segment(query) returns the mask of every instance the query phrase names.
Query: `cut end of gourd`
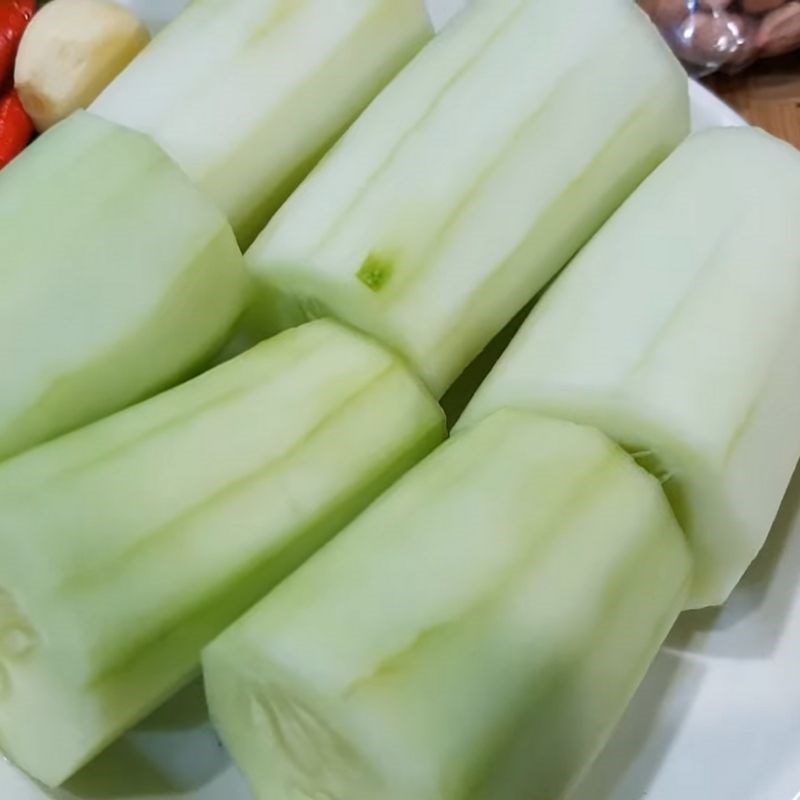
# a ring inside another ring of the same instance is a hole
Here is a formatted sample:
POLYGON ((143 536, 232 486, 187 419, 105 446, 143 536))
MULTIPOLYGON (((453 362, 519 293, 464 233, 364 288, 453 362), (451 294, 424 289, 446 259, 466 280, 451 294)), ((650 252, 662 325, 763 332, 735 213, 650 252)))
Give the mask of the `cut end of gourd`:
POLYGON ((0 336, 5 379, 0 405, 0 459, 4 459, 106 416, 178 382, 206 363, 224 342, 246 302, 246 277, 240 252, 231 229, 221 212, 147 136, 84 112, 77 112, 42 136, 4 171, 0 194, 0 239, 3 243, 3 290, 0 300, 0 336), (41 232, 41 220, 47 220, 47 235, 41 232))
POLYGON ((342 719, 342 711, 336 712, 323 699, 312 697, 307 688, 300 689, 293 680, 277 668, 267 667, 260 660, 258 676, 240 665, 248 660, 230 659, 230 648, 218 648, 212 645, 204 657, 206 692, 213 721, 220 735, 249 779, 254 795, 261 800, 388 800, 392 797, 387 786, 387 781, 375 772, 374 762, 368 758, 360 740, 342 719))

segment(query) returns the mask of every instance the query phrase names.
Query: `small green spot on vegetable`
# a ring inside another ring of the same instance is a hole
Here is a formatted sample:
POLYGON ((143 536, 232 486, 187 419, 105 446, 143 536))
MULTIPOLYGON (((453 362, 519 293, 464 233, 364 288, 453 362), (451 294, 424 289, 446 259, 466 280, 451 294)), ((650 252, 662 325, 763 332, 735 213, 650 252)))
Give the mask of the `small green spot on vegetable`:
POLYGON ((390 259, 376 254, 370 254, 365 260, 357 275, 358 279, 371 290, 375 292, 381 291, 388 283, 391 279, 393 272, 393 265, 390 259))

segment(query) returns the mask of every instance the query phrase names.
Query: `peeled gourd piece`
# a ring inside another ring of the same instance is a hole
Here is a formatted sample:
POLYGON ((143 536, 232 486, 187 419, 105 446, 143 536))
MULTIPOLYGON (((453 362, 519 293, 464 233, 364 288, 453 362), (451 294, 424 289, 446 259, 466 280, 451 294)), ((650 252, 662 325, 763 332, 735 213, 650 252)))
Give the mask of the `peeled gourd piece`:
POLYGON ((359 113, 434 34, 423 0, 194 0, 104 92, 91 107, 96 114, 146 133, 159 143, 227 215, 242 245, 247 246, 295 187, 359 113))
POLYGON ((498 332, 537 294, 639 183, 688 133, 687 77, 645 15, 633 3, 616 0, 475 0, 443 30, 374 102, 276 216, 246 255, 258 289, 250 318, 252 328, 265 334, 318 316, 333 316, 366 331, 404 355, 439 397, 498 332))
POLYGON ((688 590, 691 564, 686 542, 656 479, 598 431, 518 411, 502 411, 448 442, 407 474, 324 549, 220 637, 204 652, 204 671, 212 718, 259 800, 329 797, 355 800, 559 800, 598 753, 679 612, 688 590))
POLYGON ((763 544, 800 455, 800 225, 800 156, 792 147, 753 129, 719 129, 693 136, 635 193, 544 296, 466 411, 461 424, 468 427, 503 406, 526 408, 596 426, 622 444, 659 478, 694 549, 696 568, 691 607, 723 603, 763 544))
POLYGON ((229 225, 221 214, 150 139, 81 111, 46 133, 0 174, 0 362, 0 458, 8 457, 121 409, 181 380, 212 356, 225 339, 244 307, 246 280, 241 254, 229 225))

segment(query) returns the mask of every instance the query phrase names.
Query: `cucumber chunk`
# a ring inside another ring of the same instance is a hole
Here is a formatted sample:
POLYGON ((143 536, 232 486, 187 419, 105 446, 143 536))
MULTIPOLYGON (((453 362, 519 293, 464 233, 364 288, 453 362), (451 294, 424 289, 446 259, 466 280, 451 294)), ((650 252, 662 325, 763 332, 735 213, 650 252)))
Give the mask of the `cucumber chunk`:
POLYGON ((219 347, 243 309, 246 283, 241 254, 228 223, 156 145, 143 136, 81 112, 48 132, 0 174, 0 239, 4 244, 0 268, 0 361, 4 367, 0 387, 0 458, 5 458, 123 408, 183 378, 219 347))
POLYGON ((504 406, 523 407, 596 426, 622 444, 659 477, 692 544, 696 558, 695 584, 689 603, 693 607, 722 603, 764 543, 800 454, 800 234, 800 157, 793 148, 752 129, 720 129, 693 136, 642 186, 549 290, 464 414, 462 425, 470 425, 504 406))
POLYGON ((632 4, 615 0, 475 0, 415 59, 375 101, 277 215, 246 255, 260 289, 250 319, 255 330, 267 333, 317 316, 334 316, 368 332, 405 355, 438 397, 514 315, 550 280, 608 216, 688 132, 687 77, 642 12, 632 4))
POLYGON ((195 0, 105 91, 90 108, 100 116, 150 134, 227 214, 243 246, 248 245, 294 188, 366 105, 431 37, 433 30, 422 0, 195 0))
POLYGON ((203 660, 212 717, 260 800, 327 798, 342 800, 558 800, 598 752, 677 615, 689 586, 690 560, 687 545, 657 481, 598 431, 517 411, 503 411, 447 443, 397 483, 327 547, 207 648, 203 660))
POLYGON ((57 785, 189 679, 198 667, 201 649, 334 534, 409 467, 425 455, 445 436, 442 411, 402 364, 373 343, 330 322, 318 322, 284 334, 170 392, 11 460, 0 467, 0 748, 21 767, 46 784, 57 785))

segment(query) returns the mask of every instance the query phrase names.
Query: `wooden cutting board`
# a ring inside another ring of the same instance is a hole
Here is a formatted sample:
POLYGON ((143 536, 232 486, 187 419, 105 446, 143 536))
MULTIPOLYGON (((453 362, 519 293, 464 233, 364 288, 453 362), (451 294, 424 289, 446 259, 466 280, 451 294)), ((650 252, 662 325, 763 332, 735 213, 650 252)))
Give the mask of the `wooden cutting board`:
POLYGON ((800 52, 787 57, 764 60, 737 76, 715 75, 706 80, 706 85, 753 124, 787 140, 800 149, 800 52))

